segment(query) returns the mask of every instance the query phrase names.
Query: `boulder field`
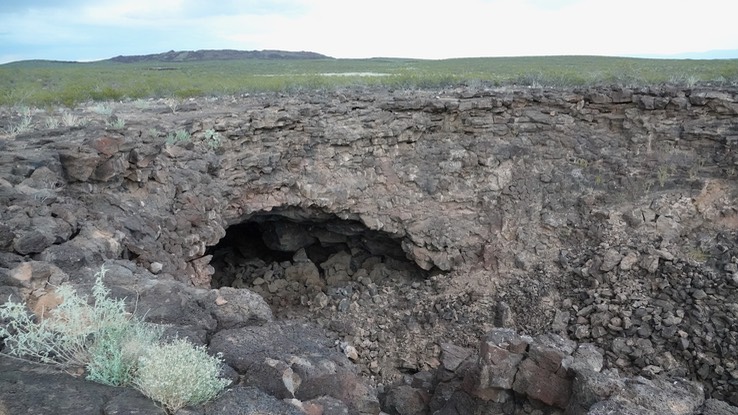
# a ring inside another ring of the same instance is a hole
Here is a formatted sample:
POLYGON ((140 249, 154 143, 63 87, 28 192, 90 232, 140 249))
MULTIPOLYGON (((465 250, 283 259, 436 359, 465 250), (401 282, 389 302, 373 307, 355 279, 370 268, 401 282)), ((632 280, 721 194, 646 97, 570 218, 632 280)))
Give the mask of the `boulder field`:
MULTIPOLYGON (((80 124, 61 128, 43 121, 60 115, 50 110, 33 112, 33 131, 0 138, 0 301, 22 299, 36 312, 53 306, 53 288, 64 282, 88 292, 101 265, 109 269, 105 282, 116 297, 128 299, 132 311, 224 356, 234 386, 212 403, 179 411, 188 414, 611 414, 738 414, 738 157, 738 88, 653 86, 562 89, 504 87, 427 90, 348 89, 194 99, 178 102, 154 100, 111 103, 112 114, 102 114, 90 105, 73 110, 80 124)), ((132 389, 106 387, 41 366, 0 356, 0 413, 109 414, 163 411, 132 389)), ((0 109, 0 130, 7 129, 20 117, 12 108, 0 109)))

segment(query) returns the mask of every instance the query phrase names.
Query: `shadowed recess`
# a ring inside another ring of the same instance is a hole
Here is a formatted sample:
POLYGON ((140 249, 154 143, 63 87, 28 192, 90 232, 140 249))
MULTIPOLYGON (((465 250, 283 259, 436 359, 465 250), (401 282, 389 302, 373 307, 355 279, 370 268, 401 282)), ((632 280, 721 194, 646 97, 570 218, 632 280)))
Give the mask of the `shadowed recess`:
POLYGON ((216 269, 212 281, 213 287, 231 286, 238 288, 249 288, 265 296, 272 304, 277 296, 280 304, 294 304, 305 301, 300 297, 340 286, 366 282, 381 283, 385 278, 425 279, 429 274, 407 258, 398 236, 369 229, 359 221, 339 219, 337 215, 291 209, 278 211, 258 213, 239 223, 230 226, 219 243, 209 249, 208 253, 213 255, 211 265, 216 269))

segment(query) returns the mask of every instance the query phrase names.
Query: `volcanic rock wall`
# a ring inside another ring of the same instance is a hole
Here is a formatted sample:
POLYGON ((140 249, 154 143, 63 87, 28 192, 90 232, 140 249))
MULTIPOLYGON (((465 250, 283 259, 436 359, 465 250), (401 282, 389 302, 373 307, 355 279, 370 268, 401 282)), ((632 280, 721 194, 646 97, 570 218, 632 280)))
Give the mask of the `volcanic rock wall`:
POLYGON ((423 91, 352 90, 292 95, 262 95, 194 102, 174 113, 162 106, 145 110, 121 106, 117 114, 128 121, 125 129, 71 128, 31 133, 0 142, 0 245, 4 274, 20 277, 19 264, 30 259, 53 266, 30 268, 47 280, 60 270, 68 274, 111 258, 128 259, 156 274, 208 288, 213 271, 206 250, 223 239, 227 228, 268 212, 290 210, 294 221, 330 217, 358 223, 399 241, 407 257, 424 270, 446 274, 450 290, 505 300, 509 315, 499 320, 528 332, 556 331, 581 341, 592 341, 610 352, 605 363, 627 371, 656 373, 681 370, 712 385, 707 392, 738 402, 736 360, 738 263, 735 237, 738 226, 736 171, 738 164, 738 90, 658 88, 592 88, 577 90, 518 89, 423 91), (167 132, 181 129, 193 134, 186 140, 166 140, 167 132), (655 350, 671 353, 651 358, 655 350))
MULTIPOLYGON (((126 133, 89 129, 58 132, 42 141, 25 139, 4 143, 3 178, 8 182, 27 180, 23 188, 37 193, 52 192, 69 181, 67 192, 80 198, 110 198, 105 189, 115 191, 117 200, 103 205, 93 199, 86 203, 111 219, 106 231, 125 233, 124 247, 142 263, 163 262, 165 272, 180 273, 224 235, 224 228, 256 213, 289 206, 330 213, 400 237, 408 256, 425 269, 467 269, 481 265, 502 272, 515 269, 526 270, 559 257, 559 248, 593 221, 606 222, 611 209, 629 223, 655 223, 660 238, 672 241, 685 229, 713 225, 735 227, 723 201, 730 200, 738 140, 734 94, 726 91, 690 91, 663 89, 557 91, 528 89, 514 90, 423 92, 348 92, 307 96, 258 96, 229 103, 202 103, 202 111, 190 114, 154 114, 140 126, 130 125, 126 133), (159 136, 161 129, 184 118, 194 140, 167 146, 159 136), (210 128, 226 137, 214 151, 204 143, 203 133, 210 128), (15 146, 25 147, 24 151, 7 154, 15 146), (632 212, 644 206, 653 212, 632 212)), ((40 253, 70 238, 62 234, 42 245, 26 248, 25 226, 18 225, 12 243, 19 254, 40 253)), ((188 276, 205 285, 208 278, 193 273, 191 268, 188 276)))

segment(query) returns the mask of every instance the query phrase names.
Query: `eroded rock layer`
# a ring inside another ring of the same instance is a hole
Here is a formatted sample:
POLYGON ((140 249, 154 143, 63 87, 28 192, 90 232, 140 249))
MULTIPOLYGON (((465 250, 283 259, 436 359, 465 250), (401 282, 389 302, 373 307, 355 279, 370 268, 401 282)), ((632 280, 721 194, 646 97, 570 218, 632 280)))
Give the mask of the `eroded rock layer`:
POLYGON ((384 381, 404 372, 438 368, 443 338, 473 348, 491 327, 512 327, 529 334, 551 332, 601 349, 605 368, 648 377, 681 376, 704 383, 707 395, 738 404, 738 295, 737 207, 738 90, 659 88, 592 88, 577 90, 518 89, 419 91, 352 90, 190 101, 176 112, 155 100, 147 110, 120 103, 114 115, 127 121, 124 129, 113 129, 87 111, 88 126, 37 131, 0 141, 0 298, 16 295, 43 309, 48 283, 89 283, 92 269, 105 261, 118 261, 118 287, 123 294, 140 292, 154 310, 149 319, 176 323, 192 337, 207 342, 227 320, 230 330, 247 322, 218 315, 207 296, 212 283, 224 290, 241 284, 262 294, 280 315, 300 310, 353 346, 364 373, 384 381), (258 232, 262 246, 254 248, 233 235, 258 232), (161 297, 179 298, 179 311, 162 309, 161 297))

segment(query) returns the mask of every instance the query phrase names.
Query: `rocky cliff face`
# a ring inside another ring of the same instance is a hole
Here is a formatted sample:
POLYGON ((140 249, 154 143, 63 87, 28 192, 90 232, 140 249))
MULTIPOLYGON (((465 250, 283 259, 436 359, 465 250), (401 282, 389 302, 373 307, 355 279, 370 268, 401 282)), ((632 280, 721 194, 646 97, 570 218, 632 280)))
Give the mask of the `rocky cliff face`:
MULTIPOLYGON (((15 293, 35 304, 42 300, 46 282, 74 279, 106 260, 120 260, 144 280, 170 281, 200 288, 233 286, 251 289, 265 297, 278 314, 299 306, 330 327, 330 321, 368 321, 337 332, 355 344, 366 372, 376 376, 437 366, 438 341, 447 335, 469 347, 491 326, 513 327, 531 334, 553 331, 583 343, 592 343, 603 350, 605 367, 646 376, 677 375, 705 382, 708 395, 738 404, 737 338, 738 296, 737 210, 738 90, 660 88, 523 89, 420 91, 358 90, 191 101, 174 110, 156 101, 147 110, 123 103, 114 112, 127 126, 116 131, 95 120, 87 127, 39 131, 0 141, 0 263, 4 295, 15 293), (382 360, 382 345, 390 342, 378 327, 396 321, 397 349, 416 346, 407 357, 382 360), (367 318, 372 307, 389 307, 400 314, 367 318)), ((207 339, 215 327, 189 326, 207 339)))

